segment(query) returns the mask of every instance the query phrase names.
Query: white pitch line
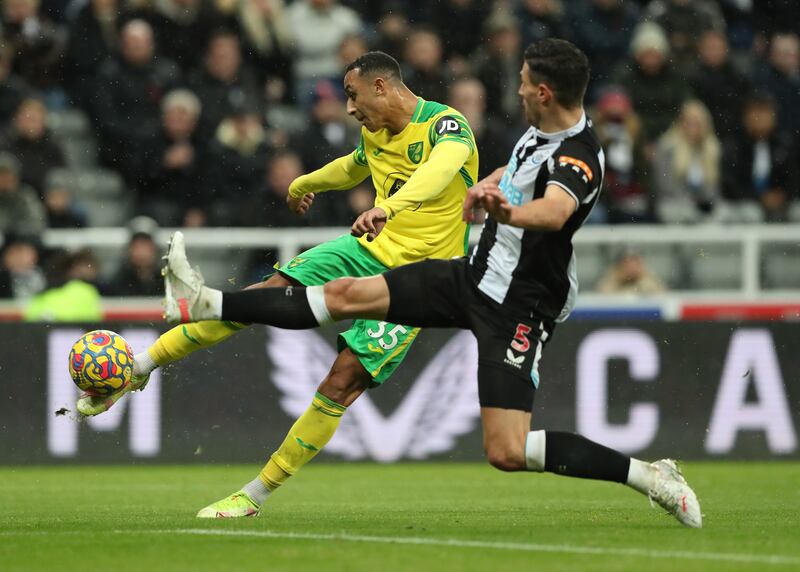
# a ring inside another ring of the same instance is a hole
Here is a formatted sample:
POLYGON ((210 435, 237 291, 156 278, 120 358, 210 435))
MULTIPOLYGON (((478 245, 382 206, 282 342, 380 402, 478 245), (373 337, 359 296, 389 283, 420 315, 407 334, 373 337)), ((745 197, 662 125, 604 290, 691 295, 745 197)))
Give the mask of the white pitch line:
MULTIPOLYGON (((768 556, 751 554, 706 552, 652 550, 636 548, 610 548, 547 544, 496 542, 453 539, 443 539, 412 537, 391 537, 344 534, 333 534, 290 532, 196 529, 175 529, 171 530, 137 531, 161 534, 167 533, 191 535, 220 536, 233 536, 301 540, 341 541, 371 543, 436 546, 466 548, 476 548, 515 551, 621 556, 634 556, 660 559, 673 558, 784 565, 800 565, 800 557, 773 555, 768 556)), ((129 530, 117 532, 129 534, 129 530)))
MULTIPOLYGON (((135 532, 142 534, 175 534, 195 536, 222 536, 300 540, 335 541, 388 544, 433 546, 531 552, 540 552, 587 555, 626 556, 659 559, 675 559, 702 560, 779 565, 800 565, 800 557, 777 555, 763 555, 736 553, 652 550, 640 548, 614 548, 592 547, 558 544, 519 543, 413 537, 394 537, 355 535, 345 533, 333 534, 293 532, 232 530, 196 529, 164 529, 154 530, 140 529, 135 532)), ((80 534, 76 531, 0 531, 0 536, 69 535, 80 534)), ((131 535, 131 530, 113 530, 109 533, 131 535)))

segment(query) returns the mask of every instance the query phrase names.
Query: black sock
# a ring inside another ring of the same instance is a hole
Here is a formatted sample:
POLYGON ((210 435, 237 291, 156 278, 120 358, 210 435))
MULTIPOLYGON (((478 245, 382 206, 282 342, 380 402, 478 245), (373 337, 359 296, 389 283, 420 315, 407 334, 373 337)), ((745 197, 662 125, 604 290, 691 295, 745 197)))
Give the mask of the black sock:
POLYGON ((316 328, 319 324, 309 305, 305 287, 297 287, 289 286, 285 288, 260 288, 229 293, 223 293, 221 320, 248 323, 258 323, 271 325, 287 329, 305 329, 316 328))
POLYGON ((572 433, 552 431, 546 431, 545 444, 545 471, 567 476, 625 483, 627 479, 630 462, 630 458, 619 452, 592 441, 578 434, 572 433))

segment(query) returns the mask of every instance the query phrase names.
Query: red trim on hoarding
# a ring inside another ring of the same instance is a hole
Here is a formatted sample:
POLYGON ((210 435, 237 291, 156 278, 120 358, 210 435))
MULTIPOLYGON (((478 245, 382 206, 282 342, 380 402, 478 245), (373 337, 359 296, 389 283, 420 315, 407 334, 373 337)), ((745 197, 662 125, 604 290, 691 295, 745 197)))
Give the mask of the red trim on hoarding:
POLYGON ((800 304, 794 303, 769 303, 765 304, 684 304, 679 317, 683 320, 782 320, 786 321, 795 320, 800 320, 800 304))

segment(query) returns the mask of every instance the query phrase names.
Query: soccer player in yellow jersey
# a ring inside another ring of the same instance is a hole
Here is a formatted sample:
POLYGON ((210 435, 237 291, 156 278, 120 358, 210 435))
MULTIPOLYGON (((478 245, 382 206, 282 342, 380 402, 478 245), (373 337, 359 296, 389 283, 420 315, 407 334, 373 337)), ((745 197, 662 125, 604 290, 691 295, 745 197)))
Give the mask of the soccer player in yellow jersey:
MULTIPOLYGON (((266 281, 251 287, 314 286, 345 276, 371 276, 408 263, 427 259, 460 257, 467 253, 468 225, 462 221, 462 206, 467 190, 477 178, 478 154, 473 134, 462 114, 450 107, 415 96, 402 81, 399 63, 383 52, 369 52, 348 65, 344 79, 348 113, 362 123, 361 141, 355 151, 295 180, 290 187, 289 208, 302 215, 311 207, 316 192, 350 189, 370 176, 376 192, 375 207, 359 215, 350 233, 301 253, 266 281)), ((402 360, 420 329, 384 321, 358 320, 338 338, 339 354, 326 378, 322 382, 308 410, 293 425, 286 438, 256 478, 234 494, 199 511, 198 517, 237 517, 257 514, 267 496, 310 460, 332 438, 346 409, 365 389, 382 384, 402 360)), ((151 348, 135 357, 135 377, 129 389, 142 389, 151 370, 182 358, 195 350, 216 344, 247 325, 240 323, 206 321, 174 328, 161 336, 151 348)), ((108 409, 125 391, 106 398, 81 396, 77 410, 86 415, 95 415, 108 409)))

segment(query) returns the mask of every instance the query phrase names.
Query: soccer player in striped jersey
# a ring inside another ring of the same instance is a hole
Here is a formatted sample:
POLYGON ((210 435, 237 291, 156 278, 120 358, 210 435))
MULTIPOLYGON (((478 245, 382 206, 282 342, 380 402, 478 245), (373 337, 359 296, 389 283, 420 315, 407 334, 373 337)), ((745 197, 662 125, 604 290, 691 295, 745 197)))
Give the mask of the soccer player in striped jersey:
MULTIPOLYGON (((350 233, 302 253, 254 288, 320 285, 342 276, 371 276, 414 261, 464 256, 468 243, 468 224, 461 219, 461 206, 468 190, 477 178, 478 156, 474 136, 465 118, 456 109, 415 96, 403 83, 398 62, 383 52, 369 52, 348 65, 344 79, 348 113, 362 124, 360 144, 353 152, 295 180, 290 187, 289 208, 302 215, 311 207, 315 193, 350 189, 370 177, 376 192, 375 207, 359 215, 350 233)), ((380 320, 356 320, 351 328, 338 336, 339 354, 327 377, 323 380, 309 408, 290 429, 289 434, 258 475, 243 491, 200 510, 199 517, 232 517, 256 515, 267 496, 316 455, 332 437, 346 408, 366 389, 382 384, 402 362, 420 328, 380 320)), ((134 381, 128 389, 142 389, 153 369, 181 359, 192 352, 219 343, 247 325, 241 322, 216 320, 174 328, 134 359, 134 381)), ((79 399, 78 410, 86 416, 104 412, 126 392, 122 390, 109 398, 84 395, 79 399)))
POLYGON ((530 431, 533 398, 540 382, 538 368, 544 349, 558 323, 565 320, 574 306, 577 288, 572 240, 597 200, 603 177, 603 153, 583 109, 583 98, 589 77, 588 59, 578 48, 564 40, 546 39, 526 49, 519 92, 530 128, 520 139, 501 177, 494 174, 470 189, 464 204, 464 220, 471 220, 473 207, 480 204, 490 213, 478 245, 470 258, 424 261, 401 266, 377 277, 340 279, 325 285, 294 290, 291 298, 279 290, 225 293, 205 287, 186 259, 181 235, 174 236, 168 256, 166 314, 169 321, 192 321, 211 318, 253 321, 286 328, 307 328, 347 318, 370 318, 425 327, 455 327, 472 330, 478 342, 478 381, 485 449, 490 463, 502 471, 547 471, 562 475, 622 483, 650 497, 687 527, 701 527, 702 519, 699 502, 673 460, 665 459, 649 463, 630 457, 574 433, 546 430, 530 431))

